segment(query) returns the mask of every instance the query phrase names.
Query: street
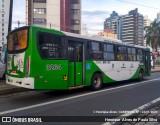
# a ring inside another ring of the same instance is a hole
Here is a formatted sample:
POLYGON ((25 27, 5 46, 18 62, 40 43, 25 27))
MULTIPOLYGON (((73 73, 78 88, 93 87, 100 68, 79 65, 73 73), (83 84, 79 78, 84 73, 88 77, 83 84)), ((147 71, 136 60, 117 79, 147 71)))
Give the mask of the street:
POLYGON ((130 111, 150 102, 160 97, 160 90, 159 92, 160 84, 160 73, 153 73, 151 77, 146 77, 144 81, 140 82, 136 81, 137 80, 121 82, 114 84, 110 85, 106 85, 99 91, 92 91, 88 88, 81 89, 69 91, 31 91, 12 94, 8 95, 0 96, 0 115, 3 116, 114 116, 118 117, 124 113, 119 113, 119 111, 130 111), (105 113, 101 111, 111 111, 105 113))

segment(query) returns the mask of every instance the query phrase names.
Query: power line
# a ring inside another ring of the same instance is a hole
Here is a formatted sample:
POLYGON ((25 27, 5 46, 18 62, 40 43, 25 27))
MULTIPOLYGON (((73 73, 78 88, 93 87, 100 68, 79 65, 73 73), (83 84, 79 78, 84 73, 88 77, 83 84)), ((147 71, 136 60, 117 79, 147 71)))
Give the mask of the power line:
MULTIPOLYGON (((56 29, 56 28, 71 28, 71 26, 64 26, 64 25, 62 25, 61 26, 56 24, 53 24, 53 23, 45 23, 45 25, 49 26, 50 27, 50 29, 56 29)), ((20 25, 23 25, 23 26, 28 24, 32 24, 31 22, 22 22, 18 20, 18 21, 14 21, 14 22, 12 22, 12 24, 17 24, 18 26, 17 27, 20 27, 20 25)), ((101 30, 100 29, 90 29, 90 28, 87 28, 88 31, 97 31, 97 32, 102 32, 103 31, 103 29, 101 30)), ((8 24, 8 22, 0 22, 0 23, 5 23, 8 24)), ((85 30, 86 28, 81 28, 81 30, 85 30)), ((36 25, 36 24, 33 24, 33 25, 36 25)), ((38 24, 37 24, 38 25, 38 24)), ((30 26, 30 25, 29 26, 30 26)))
POLYGON ((116 0, 124 3, 126 3, 136 5, 145 7, 155 9, 160 10, 160 8, 158 8, 146 5, 139 4, 126 1, 122 0, 116 0))

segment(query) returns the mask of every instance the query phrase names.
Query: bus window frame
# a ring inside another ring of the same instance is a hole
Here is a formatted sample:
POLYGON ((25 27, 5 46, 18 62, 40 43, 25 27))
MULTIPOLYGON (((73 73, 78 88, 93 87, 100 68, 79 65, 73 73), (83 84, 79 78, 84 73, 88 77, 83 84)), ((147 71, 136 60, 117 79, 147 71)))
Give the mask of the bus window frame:
POLYGON ((87 43, 87 50, 89 51, 87 56, 88 56, 89 61, 90 60, 99 61, 104 61, 104 59, 103 55, 104 57, 103 52, 103 42, 101 42, 93 40, 88 40, 87 43), (91 53, 93 53, 93 51, 97 51, 98 50, 93 50, 92 48, 92 44, 91 46, 92 42, 97 43, 99 43, 101 47, 101 51, 99 52, 102 52, 102 58, 101 59, 97 59, 91 58, 91 53))
POLYGON ((127 51, 124 52, 124 47, 126 47, 126 50, 128 49, 128 46, 123 45, 119 44, 116 44, 116 50, 115 48, 116 53, 115 51, 116 56, 115 54, 116 58, 116 61, 129 61, 128 58, 128 51, 127 51), (117 54, 122 54, 124 57, 124 59, 122 60, 118 60, 117 56, 119 55, 117 54), (122 52, 118 52, 118 47, 122 47, 122 52), (126 54, 127 59, 126 60, 124 54, 125 56, 126 54))
POLYGON ((116 61, 116 45, 111 43, 106 42, 104 43, 103 44, 103 57, 104 61, 116 61), (104 57, 104 53, 111 53, 109 54, 113 53, 114 55, 114 60, 106 60, 104 57), (104 50, 104 46, 107 45, 105 46, 110 45, 114 46, 113 47, 113 52, 106 50, 104 50))
POLYGON ((28 48, 29 46, 29 34, 30 30, 29 26, 24 26, 26 27, 19 28, 12 31, 7 35, 7 53, 10 54, 16 54, 25 52, 28 48), (27 30, 28 31, 27 34, 27 38, 26 43, 27 41, 27 47, 24 49, 12 51, 8 50, 8 43, 9 35, 10 35, 16 32, 22 31, 23 30, 27 30))
POLYGON ((37 38, 36 43, 37 41, 36 45, 37 43, 37 49, 41 59, 44 60, 67 60, 68 58, 68 42, 66 36, 62 35, 54 34, 55 33, 51 33, 39 31, 37 33, 37 38), (40 50, 39 38, 39 34, 42 34, 40 33, 53 36, 58 36, 59 37, 60 35, 63 40, 64 38, 65 46, 64 44, 66 51, 66 56, 65 57, 67 58, 58 58, 60 59, 52 58, 45 58, 42 56, 42 52, 40 50))
MULTIPOLYGON (((67 42, 67 60, 69 60, 69 53, 68 49, 69 45, 68 47, 69 43, 69 41, 75 41, 75 43, 83 43, 84 45, 84 47, 85 51, 84 49, 86 55, 87 50, 86 52, 87 49, 86 44, 87 44, 87 40, 78 38, 75 38, 70 36, 66 36, 65 39, 67 42)), ((88 55, 86 56, 85 54, 85 59, 83 56, 83 60, 86 60, 88 55)), ((84 52, 83 51, 83 53, 84 53, 84 52)), ((74 60, 75 62, 75 59, 74 60)))
POLYGON ((136 48, 136 61, 141 61, 139 62, 144 63, 145 62, 145 58, 143 57, 145 57, 145 53, 146 51, 144 49, 140 48, 136 48), (138 55, 142 56, 142 60, 138 60, 138 55), (138 54, 138 50, 142 50, 142 54, 138 54))
POLYGON ((131 61, 136 62, 137 60, 137 52, 136 54, 137 50, 138 49, 143 49, 141 48, 129 46, 127 46, 127 49, 128 61, 131 61), (132 60, 129 60, 129 55, 134 56, 135 56, 135 60, 134 61, 132 57, 132 60), (130 48, 131 49, 131 53, 128 53, 128 48, 130 48), (134 55, 132 49, 136 49, 135 50, 135 54, 134 55))

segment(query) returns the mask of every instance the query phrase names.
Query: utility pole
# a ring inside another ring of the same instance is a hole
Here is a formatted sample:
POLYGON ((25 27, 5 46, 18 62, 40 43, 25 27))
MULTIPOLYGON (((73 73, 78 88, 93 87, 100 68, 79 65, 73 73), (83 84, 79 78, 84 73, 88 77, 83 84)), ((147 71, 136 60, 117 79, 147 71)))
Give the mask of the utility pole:
POLYGON ((20 21, 18 19, 18 22, 17 20, 18 28, 20 27, 20 21))
POLYGON ((13 5, 13 0, 10 0, 10 4, 9 13, 9 17, 8 30, 8 34, 11 30, 12 26, 12 17, 13 5))

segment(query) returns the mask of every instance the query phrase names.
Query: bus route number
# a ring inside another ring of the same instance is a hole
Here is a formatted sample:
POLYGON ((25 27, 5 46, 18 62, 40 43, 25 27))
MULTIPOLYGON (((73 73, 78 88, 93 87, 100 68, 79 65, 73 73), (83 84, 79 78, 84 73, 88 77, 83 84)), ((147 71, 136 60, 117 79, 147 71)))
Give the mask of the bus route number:
POLYGON ((62 69, 61 65, 55 64, 54 65, 52 64, 50 65, 46 65, 46 70, 48 71, 52 71, 55 70, 53 71, 58 70, 62 70, 62 69))

